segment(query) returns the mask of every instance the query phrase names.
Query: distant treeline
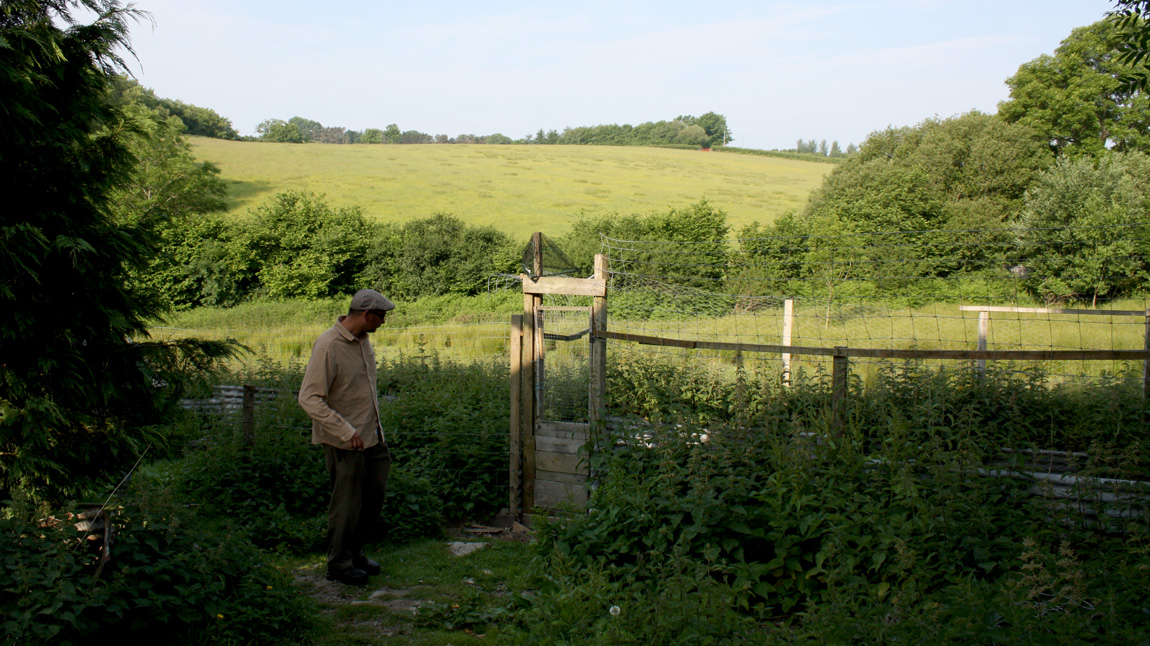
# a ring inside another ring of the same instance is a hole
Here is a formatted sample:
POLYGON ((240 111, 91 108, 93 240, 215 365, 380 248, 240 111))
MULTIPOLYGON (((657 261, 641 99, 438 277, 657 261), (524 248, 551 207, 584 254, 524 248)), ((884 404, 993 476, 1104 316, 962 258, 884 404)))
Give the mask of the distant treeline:
POLYGON ((115 105, 141 104, 165 117, 176 116, 184 125, 184 134, 224 139, 290 143, 359 144, 495 144, 652 146, 691 149, 723 148, 729 152, 771 155, 811 161, 843 158, 858 150, 852 142, 844 151, 836 141, 798 139, 795 149, 761 151, 727 146, 734 140, 725 116, 710 111, 699 116, 681 115, 672 119, 638 124, 612 124, 566 128, 562 131, 541 129, 517 139, 500 133, 486 135, 462 134, 451 136, 444 134, 433 135, 416 130, 401 130, 397 124, 389 124, 385 129, 370 128, 360 131, 337 126, 325 126, 317 121, 298 116, 286 120, 266 119, 258 125, 254 137, 241 136, 229 120, 213 110, 158 96, 128 76, 113 77, 111 92, 115 105))
POLYGON ((198 136, 236 140, 241 138, 229 119, 221 116, 213 110, 192 105, 176 100, 158 97, 152 90, 141 86, 135 80, 123 75, 112 76, 109 91, 112 104, 120 107, 132 104, 141 104, 164 118, 171 116, 177 117, 184 124, 184 134, 198 136))
POLYGON ((370 144, 512 144, 673 146, 696 149, 725 145, 733 140, 725 116, 709 112, 699 116, 681 115, 669 121, 647 122, 634 126, 629 124, 566 128, 563 132, 538 130, 519 139, 514 139, 501 133, 479 136, 472 134, 462 134, 452 137, 445 134, 432 135, 414 130, 403 131, 394 123, 383 129, 370 128, 362 131, 349 130, 342 127, 326 127, 316 121, 297 116, 288 120, 270 119, 263 121, 257 128, 258 139, 262 141, 294 143, 370 144))

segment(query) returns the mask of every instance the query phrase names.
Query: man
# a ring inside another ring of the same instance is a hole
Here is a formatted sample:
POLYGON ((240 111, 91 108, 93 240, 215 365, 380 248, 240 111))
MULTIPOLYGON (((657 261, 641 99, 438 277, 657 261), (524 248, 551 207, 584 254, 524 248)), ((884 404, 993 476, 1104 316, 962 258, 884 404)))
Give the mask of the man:
POLYGON ((312 420, 312 444, 322 444, 331 488, 327 532, 328 548, 327 579, 353 585, 363 585, 371 575, 380 573, 380 564, 364 556, 363 548, 382 509, 391 459, 380 423, 376 382, 376 361, 368 336, 384 323, 387 312, 396 306, 375 290, 365 289, 354 294, 347 316, 343 316, 315 342, 303 379, 298 398, 299 404, 312 420))

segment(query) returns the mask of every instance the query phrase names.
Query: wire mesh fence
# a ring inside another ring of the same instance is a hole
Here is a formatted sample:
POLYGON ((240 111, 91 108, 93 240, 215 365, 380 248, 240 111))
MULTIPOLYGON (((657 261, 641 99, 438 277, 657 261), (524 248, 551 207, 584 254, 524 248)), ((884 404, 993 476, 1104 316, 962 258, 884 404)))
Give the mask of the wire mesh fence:
POLYGON ((568 422, 588 422, 590 381, 590 307, 580 306, 545 306, 539 310, 538 328, 543 334, 543 360, 537 363, 538 398, 542 420, 568 422))
MULTIPOLYGON (((509 341, 508 324, 501 322, 483 322, 468 324, 414 326, 404 327, 382 327, 370 336, 378 360, 393 361, 408 358, 432 358, 449 361, 465 361, 506 355, 509 341)), ((155 327, 148 329, 151 336, 159 341, 186 338, 199 338, 211 340, 236 340, 250 351, 241 354, 234 363, 235 368, 266 359, 282 364, 298 363, 306 364, 315 341, 330 325, 315 325, 272 329, 250 328, 191 328, 155 327)))
MULTIPOLYGON (((1133 226, 1086 229, 970 231, 919 231, 816 237, 809 236, 711 242, 634 241, 602 237, 602 251, 610 260, 610 329, 615 332, 662 338, 822 348, 833 347, 929 350, 1144 350, 1147 346, 1147 321, 1145 227, 1133 226)), ((1046 361, 1041 365, 1053 381, 1117 375, 1141 376, 1142 360, 1046 361)), ((828 357, 778 354, 754 357, 753 361, 777 364, 777 370, 825 368, 828 357)), ((646 346, 645 352, 702 355, 730 363, 733 352, 646 346)))

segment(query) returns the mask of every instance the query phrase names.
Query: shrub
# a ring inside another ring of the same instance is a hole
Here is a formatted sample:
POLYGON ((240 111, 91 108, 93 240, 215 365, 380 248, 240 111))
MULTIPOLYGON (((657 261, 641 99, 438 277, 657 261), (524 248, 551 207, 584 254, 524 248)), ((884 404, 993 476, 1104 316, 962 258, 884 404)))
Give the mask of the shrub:
POLYGON ((97 556, 85 547, 86 541, 65 521, 34 525, 18 520, 0 520, 5 546, 0 555, 0 607, 4 630, 13 643, 68 644, 113 642, 172 644, 265 644, 292 643, 308 629, 306 601, 292 588, 289 575, 271 566, 262 555, 239 535, 217 530, 167 501, 149 501, 116 507, 110 515, 116 531, 111 560, 97 578, 93 578, 97 556))
POLYGON ((934 371, 912 363, 879 371, 864 392, 855 379, 845 429, 831 432, 825 374, 796 375, 789 389, 738 368, 730 381, 653 361, 624 362, 633 397, 615 402, 652 419, 650 428, 599 434, 591 468, 598 476, 586 513, 561 518, 540 528, 538 569, 548 575, 533 610, 542 624, 529 626, 530 639, 539 643, 687 643, 688 636, 698 643, 857 643, 1012 643, 1018 641, 1123 643, 1146 630, 1148 600, 1141 587, 1150 568, 1149 528, 1141 515, 1100 525, 1068 513, 1061 501, 1034 496, 1027 479, 982 477, 983 459, 1000 459, 1003 446, 1026 448, 1107 447, 1114 455, 1084 472, 1145 477, 1145 449, 1138 437, 1140 392, 1134 379, 1119 379, 1094 389, 1079 385, 1048 388, 1040 371, 989 371, 983 379, 972 369, 934 371), (685 624, 676 613, 694 603, 705 627, 685 624), (632 623, 603 613, 613 603, 638 619, 632 623), (727 617, 719 600, 739 612, 727 617), (667 386, 672 373, 683 388, 667 386), (725 637, 710 631, 724 625, 725 637))
MULTIPOLYGON (((172 470, 173 485, 183 498, 203 507, 204 512, 228 518, 236 530, 247 534, 252 542, 261 547, 295 554, 323 548, 330 489, 322 449, 311 443, 311 423, 295 401, 302 370, 295 363, 283 366, 265 360, 228 379, 277 390, 275 399, 257 404, 252 447, 245 444, 236 414, 217 415, 208 420, 208 431, 172 470)), ((386 400, 380 407, 394 460, 377 537, 398 542, 436 535, 442 527, 445 509, 451 504, 461 507, 460 494, 451 493, 456 479, 467 481, 467 476, 448 471, 453 466, 460 466, 463 460, 438 455, 428 449, 408 452, 401 448, 407 442, 419 446, 417 439, 405 440, 407 425, 388 417, 389 404, 386 400)), ((451 433, 425 417, 436 413, 435 401, 422 406, 415 402, 406 411, 419 439, 428 440, 426 433, 451 433)), ((417 381, 407 380, 410 399, 429 396, 417 381)), ((468 372, 461 368, 443 379, 452 379, 468 372)), ((474 377, 470 382, 474 394, 482 391, 474 377)), ((467 453, 467 446, 455 446, 456 453, 467 453)), ((381 386, 387 381, 381 371, 381 386)), ((457 385, 469 383, 463 378, 457 385)))
POLYGON ((428 482, 440 500, 445 518, 455 520, 488 516, 507 504, 508 496, 508 474, 509 382, 506 366, 500 361, 479 361, 468 363, 443 362, 434 356, 400 358, 384 366, 379 373, 381 390, 393 396, 382 401, 380 411, 394 463, 411 474, 428 482))

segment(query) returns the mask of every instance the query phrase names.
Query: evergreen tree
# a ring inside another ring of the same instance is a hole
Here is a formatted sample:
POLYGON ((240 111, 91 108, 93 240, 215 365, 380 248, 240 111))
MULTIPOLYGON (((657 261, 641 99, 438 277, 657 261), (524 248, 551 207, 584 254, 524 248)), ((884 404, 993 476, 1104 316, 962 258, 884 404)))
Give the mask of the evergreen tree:
POLYGON ((148 260, 153 244, 147 218, 135 223, 120 222, 111 206, 115 192, 130 176, 136 164, 127 144, 127 134, 136 134, 133 120, 109 102, 110 75, 126 69, 118 51, 130 51, 128 23, 148 16, 115 0, 27 0, 4 3, 0 9, 0 130, 0 188, 19 199, 0 212, 0 382, 0 499, 22 498, 50 502, 123 472, 150 438, 139 430, 179 393, 172 387, 182 383, 177 366, 205 367, 228 350, 218 345, 193 343, 175 345, 146 342, 146 320, 160 314, 149 299, 128 287, 128 270, 148 260), (89 12, 97 17, 90 24, 79 21, 74 14, 89 12))

